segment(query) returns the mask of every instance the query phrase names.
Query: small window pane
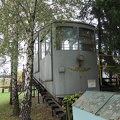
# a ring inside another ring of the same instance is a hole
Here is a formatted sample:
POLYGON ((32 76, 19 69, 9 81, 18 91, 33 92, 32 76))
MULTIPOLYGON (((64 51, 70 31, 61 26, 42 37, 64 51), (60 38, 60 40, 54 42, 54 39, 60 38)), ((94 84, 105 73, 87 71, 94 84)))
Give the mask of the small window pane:
POLYGON ((51 36, 50 32, 50 29, 46 29, 48 30, 42 32, 41 35, 42 33, 41 40, 41 52, 42 60, 49 52, 51 55, 51 39, 50 34, 51 36))
POLYGON ((59 50, 78 50, 78 43, 77 32, 77 28, 75 27, 67 27, 59 26, 61 27, 57 27, 56 33, 57 31, 56 40, 56 48, 59 50))
POLYGON ((45 39, 46 45, 46 50, 45 54, 48 55, 46 54, 51 53, 51 47, 50 38, 50 34, 49 34, 47 35, 46 36, 46 41, 45 39))
POLYGON ((33 71, 34 73, 39 71, 39 60, 38 47, 38 35, 35 39, 34 46, 34 57, 33 61, 34 61, 33 71))
POLYGON ((40 47, 42 47, 41 51, 42 55, 42 60, 45 56, 45 42, 42 42, 42 46, 40 47))
POLYGON ((79 48, 80 50, 89 51, 95 51, 95 44, 94 35, 94 31, 92 30, 80 28, 79 31, 79 48))
POLYGON ((34 55, 38 53, 38 36, 35 40, 34 47, 34 55))

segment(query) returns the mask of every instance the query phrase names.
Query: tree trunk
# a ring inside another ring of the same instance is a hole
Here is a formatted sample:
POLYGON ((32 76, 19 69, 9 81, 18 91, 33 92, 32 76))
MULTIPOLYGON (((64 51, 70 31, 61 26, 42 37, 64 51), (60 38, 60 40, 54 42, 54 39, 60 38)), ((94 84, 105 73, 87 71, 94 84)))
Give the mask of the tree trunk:
POLYGON ((23 63, 23 67, 22 78, 22 89, 24 92, 25 80, 25 72, 26 72, 24 68, 24 64, 23 63))
POLYGON ((14 49, 15 51, 13 55, 12 64, 13 62, 12 66, 13 64, 12 69, 12 79, 13 77, 12 82, 12 100, 13 114, 15 116, 19 115, 19 104, 18 93, 17 78, 17 74, 18 60, 18 41, 15 41, 14 49))
POLYGON ((34 22, 36 13, 37 0, 35 0, 35 6, 32 8, 34 8, 33 12, 30 17, 30 22, 29 24, 30 26, 29 25, 30 35, 28 31, 28 35, 30 36, 30 39, 28 41, 26 55, 27 53, 27 62, 26 67, 25 82, 24 91, 24 95, 23 99, 21 103, 21 108, 19 118, 19 120, 31 120, 30 114, 31 112, 31 104, 32 100, 31 102, 32 94, 32 85, 33 69, 33 64, 34 48, 34 40, 33 36, 34 34, 35 20, 34 22))
POLYGON ((25 81, 24 92, 24 96, 22 101, 21 104, 21 108, 19 118, 19 120, 31 120, 30 116, 31 110, 31 103, 32 89, 31 81, 32 81, 33 66, 33 56, 34 44, 31 40, 33 40, 32 38, 28 43, 27 52, 26 50, 27 54, 27 62, 26 66, 25 81))
POLYGON ((13 68, 13 73, 12 86, 12 101, 13 113, 14 117, 15 116, 19 115, 19 105, 18 92, 17 79, 17 69, 15 68, 13 68))
MULTIPOLYGON (((102 54, 102 51, 101 48, 102 50, 101 46, 102 40, 101 35, 102 37, 101 30, 102 30, 101 27, 101 9, 102 8, 98 7, 99 14, 98 15, 98 39, 99 37, 98 46, 98 54, 102 54)), ((102 85, 102 84, 103 70, 101 69, 102 63, 102 56, 99 56, 99 59, 100 63, 99 61, 100 67, 99 73, 100 85, 102 85)))
POLYGON ((2 89, 2 93, 4 93, 4 86, 2 89))
POLYGON ((12 78, 13 80, 12 76, 12 72, 13 68, 12 69, 13 64, 12 57, 11 58, 11 74, 10 87, 10 99, 9 104, 12 105, 12 78))

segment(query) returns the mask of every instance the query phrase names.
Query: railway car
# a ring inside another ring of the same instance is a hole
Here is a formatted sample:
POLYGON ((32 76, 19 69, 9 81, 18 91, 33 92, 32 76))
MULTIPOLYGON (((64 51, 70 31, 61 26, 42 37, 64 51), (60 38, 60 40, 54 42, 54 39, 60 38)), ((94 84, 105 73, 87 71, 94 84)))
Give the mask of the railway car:
POLYGON ((99 90, 99 84, 98 73, 97 60, 95 39, 95 35, 94 33, 95 27, 92 25, 84 23, 71 21, 55 21, 48 26, 38 32, 36 39, 35 37, 34 52, 34 64, 33 62, 34 71, 33 75, 35 79, 43 85, 54 97, 58 97, 59 98, 79 92, 84 92, 87 90, 99 90))

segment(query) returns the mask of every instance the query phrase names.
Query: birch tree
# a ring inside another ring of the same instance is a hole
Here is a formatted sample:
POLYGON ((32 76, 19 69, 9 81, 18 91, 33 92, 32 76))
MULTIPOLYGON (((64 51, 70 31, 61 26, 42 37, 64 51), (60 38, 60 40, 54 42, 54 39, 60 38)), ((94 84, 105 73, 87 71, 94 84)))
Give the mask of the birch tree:
POLYGON ((50 23, 52 21, 56 19, 64 19, 69 17, 70 18, 73 14, 74 16, 76 15, 72 13, 73 11, 74 10, 70 9, 72 5, 70 6, 67 2, 67 4, 60 2, 62 3, 55 3, 57 2, 52 3, 48 3, 44 2, 41 0, 37 1, 39 0, 32 1, 28 0, 29 1, 17 1, 19 5, 22 10, 22 12, 19 16, 22 24, 24 25, 24 29, 26 30, 26 34, 28 38, 27 39, 27 52, 26 50, 27 58, 26 70, 25 81, 25 87, 24 96, 21 105, 21 109, 19 119, 22 120, 30 120, 31 104, 31 85, 33 69, 33 59, 34 51, 33 53, 34 47, 34 36, 35 32, 42 28, 46 25, 50 23))
POLYGON ((11 2, 7 1, 3 1, 1 3, 2 5, 1 9, 2 13, 1 18, 2 16, 1 22, 4 23, 0 26, 2 26, 1 32, 3 36, 3 44, 1 45, 3 49, 4 53, 5 54, 11 57, 11 79, 10 86, 11 84, 10 95, 10 104, 12 104, 13 112, 13 114, 14 116, 19 115, 19 106, 18 95, 17 78, 18 59, 19 52, 18 51, 18 41, 19 43, 18 26, 19 26, 18 23, 17 14, 16 9, 13 9, 15 5, 14 3, 10 1, 11 2), (9 5, 10 3, 10 7, 9 5), (17 19, 14 19, 15 18, 17 19))
MULTIPOLYGON (((22 37, 25 42, 26 42, 27 46, 26 54, 27 54, 26 73, 25 78, 24 95, 23 99, 21 103, 21 108, 19 118, 21 120, 30 120, 31 104, 31 94, 32 88, 31 90, 32 85, 31 85, 33 69, 33 57, 34 51, 33 53, 34 47, 34 35, 37 31, 56 19, 59 20, 67 20, 72 18, 72 19, 76 18, 77 14, 75 12, 76 8, 77 10, 78 2, 74 3, 74 1, 71 1, 71 3, 67 2, 62 0, 57 2, 58 1, 51 2, 40 0, 25 0, 27 1, 21 0, 12 0, 9 2, 14 2, 12 3, 16 4, 18 5, 13 7, 16 7, 18 15, 14 10, 15 14, 15 17, 13 14, 13 18, 16 19, 16 14, 18 17, 17 16, 19 23, 22 26, 19 28, 19 32, 23 31, 21 32, 23 33, 22 37), (20 9, 17 9, 18 8, 20 9)), ((11 6, 11 4, 6 4, 9 6, 11 6)))

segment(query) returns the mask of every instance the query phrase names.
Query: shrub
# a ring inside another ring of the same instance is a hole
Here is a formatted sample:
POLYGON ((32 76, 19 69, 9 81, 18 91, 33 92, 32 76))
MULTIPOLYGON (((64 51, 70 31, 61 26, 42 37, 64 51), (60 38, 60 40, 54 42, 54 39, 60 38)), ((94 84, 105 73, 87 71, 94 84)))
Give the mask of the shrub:
POLYGON ((63 103, 62 107, 65 112, 66 112, 67 120, 72 120, 72 104, 82 95, 81 91, 80 93, 76 93, 72 95, 68 96, 65 96, 63 99, 63 103))

